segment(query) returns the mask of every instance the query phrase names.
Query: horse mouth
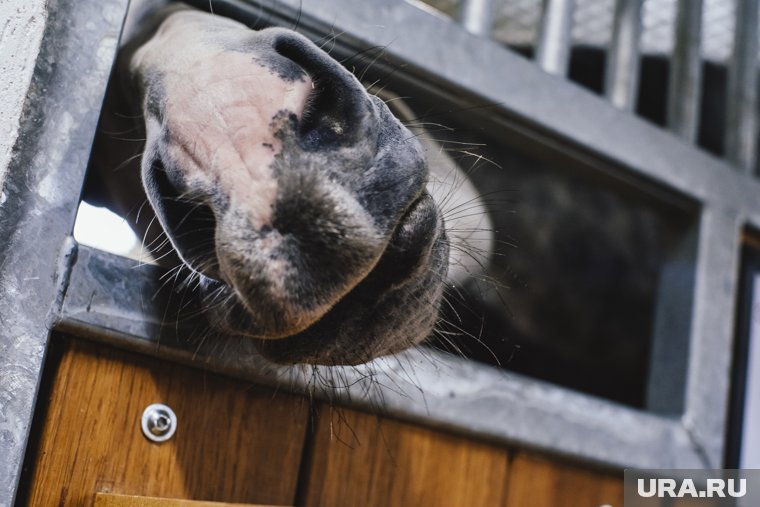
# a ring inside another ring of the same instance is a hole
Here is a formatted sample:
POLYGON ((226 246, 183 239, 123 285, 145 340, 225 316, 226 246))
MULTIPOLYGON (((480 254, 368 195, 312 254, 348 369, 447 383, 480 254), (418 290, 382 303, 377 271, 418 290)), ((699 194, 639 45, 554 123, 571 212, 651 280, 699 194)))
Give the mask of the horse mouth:
POLYGON ((378 263, 367 276, 363 279, 331 309, 302 332, 278 339, 265 339, 249 335, 260 354, 272 362, 281 364, 350 365, 362 364, 377 357, 395 353, 420 343, 431 335, 437 321, 444 281, 448 270, 449 243, 440 217, 429 195, 423 195, 411 206, 378 263))
POLYGON ((430 196, 423 193, 404 214, 379 260, 366 276, 333 306, 303 329, 288 336, 271 337, 259 332, 255 319, 242 301, 242 297, 224 280, 202 273, 205 279, 201 286, 201 294, 210 310, 204 313, 212 328, 219 333, 251 341, 263 357, 277 364, 302 364, 347 365, 364 363, 376 357, 397 352, 421 341, 429 336, 437 320, 442 282, 445 278, 448 265, 448 243, 440 216, 430 196), (399 322, 393 315, 396 311, 405 315, 399 322))

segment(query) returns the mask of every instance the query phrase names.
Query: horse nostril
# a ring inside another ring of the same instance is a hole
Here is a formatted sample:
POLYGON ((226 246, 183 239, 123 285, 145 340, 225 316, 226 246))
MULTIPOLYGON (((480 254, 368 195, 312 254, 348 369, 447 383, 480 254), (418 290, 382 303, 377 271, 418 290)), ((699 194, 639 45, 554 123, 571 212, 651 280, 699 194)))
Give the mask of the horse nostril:
POLYGON ((346 133, 351 131, 351 118, 347 115, 337 90, 329 90, 321 89, 321 85, 317 84, 309 98, 299 123, 298 132, 301 143, 306 149, 323 149, 327 147, 336 147, 340 145, 346 133))
POLYGON ((313 88, 299 122, 298 134, 302 145, 306 150, 332 148, 351 143, 358 137, 356 126, 363 120, 368 103, 363 88, 353 75, 308 40, 295 34, 283 33, 274 39, 273 47, 277 53, 299 65, 312 78, 313 88))

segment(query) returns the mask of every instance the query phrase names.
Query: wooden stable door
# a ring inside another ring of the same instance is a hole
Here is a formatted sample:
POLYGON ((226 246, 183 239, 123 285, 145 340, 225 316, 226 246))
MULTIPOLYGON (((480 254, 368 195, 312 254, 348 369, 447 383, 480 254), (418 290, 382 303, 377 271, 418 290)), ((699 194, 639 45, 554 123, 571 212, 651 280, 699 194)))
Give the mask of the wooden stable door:
POLYGON ((98 506, 124 506, 197 505, 176 499, 237 503, 246 505, 371 506, 557 507, 622 505, 622 473, 600 472, 402 422, 323 404, 311 406, 305 398, 262 388, 199 370, 78 340, 57 338, 58 344, 52 348, 27 461, 20 506, 93 505, 99 492, 98 506), (141 434, 140 419, 145 406, 159 402, 170 406, 177 415, 177 432, 167 443, 151 443, 141 434), (176 500, 157 500, 138 497, 156 497, 176 500))

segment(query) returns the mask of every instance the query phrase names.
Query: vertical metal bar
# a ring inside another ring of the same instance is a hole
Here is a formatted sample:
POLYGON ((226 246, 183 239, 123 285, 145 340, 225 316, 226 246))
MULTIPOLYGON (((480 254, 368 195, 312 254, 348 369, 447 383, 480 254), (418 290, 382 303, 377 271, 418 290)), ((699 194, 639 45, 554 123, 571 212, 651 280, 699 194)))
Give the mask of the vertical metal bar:
POLYGON ((476 35, 486 36, 490 35, 493 23, 493 16, 494 0, 464 0, 461 11, 460 19, 462 24, 467 31, 476 35))
POLYGON ((673 415, 682 414, 685 403, 685 390, 688 367, 688 357, 695 277, 694 267, 697 261, 696 257, 700 231, 697 224, 684 231, 683 237, 677 238, 661 267, 657 289, 656 304, 650 359, 646 404, 647 409, 658 414, 673 415))
POLYGON ((575 4, 574 0, 543 0, 542 17, 536 47, 536 61, 541 68, 554 75, 565 76, 568 68, 570 51, 570 38, 575 4))
POLYGON ((699 108, 701 96, 701 33, 703 0, 679 0, 677 10, 674 50, 670 69, 668 103, 668 127, 675 133, 689 142, 695 142, 699 119, 699 108))
POLYGON ((712 204, 704 208, 700 219, 694 297, 691 325, 691 339, 688 354, 688 367, 686 388, 685 411, 681 419, 688 429, 693 443, 699 443, 698 450, 705 460, 704 468, 716 468, 721 466, 724 452, 732 353, 732 346, 735 327, 735 311, 738 277, 740 238, 745 217, 722 205, 712 204))
POLYGON ((73 259, 73 242, 70 238, 108 76, 116 54, 118 38, 127 4, 126 0, 88 0, 76 2, 46 2, 47 18, 42 40, 17 137, 2 189, 0 268, 0 506, 14 505, 32 420, 51 325, 57 318, 65 286, 65 276, 73 259))
POLYGON ((757 121, 758 23, 758 0, 737 0, 736 5, 736 23, 733 52, 728 72, 726 125, 725 140, 725 152, 727 160, 744 171, 752 173, 755 169, 757 144, 757 121))
POLYGON ((605 95, 618 108, 629 111, 634 109, 638 91, 639 71, 639 46, 641 31, 641 13, 643 0, 617 0, 615 8, 612 39, 605 71, 605 95))
MULTIPOLYGON (((746 372, 744 397, 740 401, 744 408, 737 432, 740 436, 740 447, 735 465, 745 468, 756 468, 756 464, 760 462, 760 368, 756 365, 760 365, 760 322, 752 317, 748 326, 746 338, 748 342, 746 352, 746 364, 750 365, 746 372)), ((749 308, 750 315, 756 315, 760 310, 760 277, 757 273, 753 273, 752 278, 751 289, 744 296, 751 298, 749 308)))

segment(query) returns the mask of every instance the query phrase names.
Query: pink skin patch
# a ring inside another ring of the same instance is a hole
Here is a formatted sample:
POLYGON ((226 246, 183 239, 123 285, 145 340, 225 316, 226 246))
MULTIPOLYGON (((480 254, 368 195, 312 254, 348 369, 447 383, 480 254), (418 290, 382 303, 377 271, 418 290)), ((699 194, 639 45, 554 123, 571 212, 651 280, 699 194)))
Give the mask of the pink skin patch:
POLYGON ((167 100, 164 106, 164 130, 170 133, 167 146, 168 156, 183 168, 184 179, 190 189, 202 191, 213 187, 230 198, 229 209, 247 211, 252 228, 257 229, 271 224, 272 207, 277 194, 277 182, 270 167, 275 157, 281 151, 281 143, 274 135, 273 118, 283 109, 300 116, 314 85, 306 74, 301 80, 287 81, 265 66, 255 61, 255 55, 224 50, 223 42, 251 33, 245 26, 225 18, 212 18, 216 22, 225 25, 221 31, 217 26, 213 38, 208 33, 209 16, 192 11, 180 11, 169 16, 153 38, 136 52, 132 62, 133 70, 144 74, 161 67, 163 94, 167 100))

